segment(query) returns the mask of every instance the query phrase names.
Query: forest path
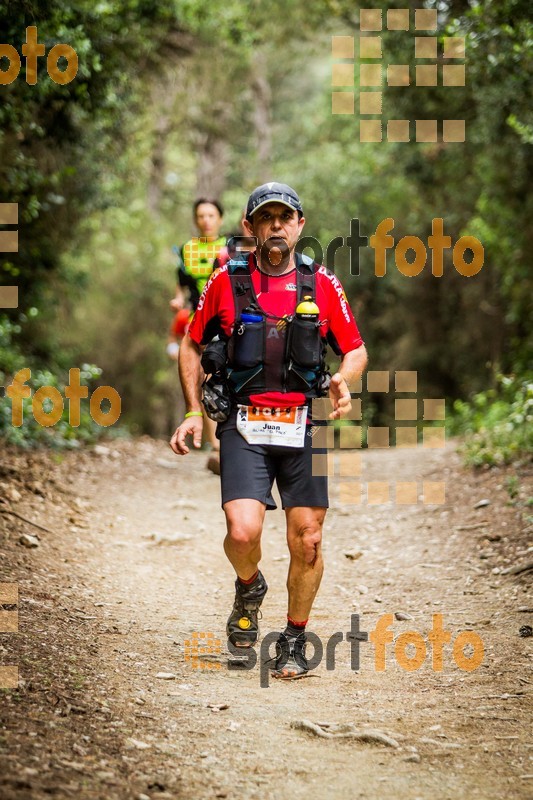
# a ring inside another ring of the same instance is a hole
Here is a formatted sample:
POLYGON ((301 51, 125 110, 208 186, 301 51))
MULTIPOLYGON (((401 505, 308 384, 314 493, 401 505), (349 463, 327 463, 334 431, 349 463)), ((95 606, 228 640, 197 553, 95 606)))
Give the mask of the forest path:
MULTIPOLYGON (((40 574, 48 574, 48 590, 69 607, 76 642, 64 638, 65 660, 74 652, 86 702, 84 739, 72 745, 68 730, 75 713, 54 718, 63 728, 61 746, 75 751, 48 761, 42 784, 30 770, 25 791, 8 777, 5 797, 158 798, 391 798, 395 800, 528 797, 532 787, 528 726, 531 716, 530 639, 519 638, 517 629, 531 618, 517 609, 527 604, 525 577, 500 576, 496 571, 516 557, 518 516, 499 477, 465 471, 453 450, 379 450, 363 452, 363 476, 365 481, 419 481, 447 481, 445 505, 340 505, 338 478, 333 479, 324 538, 325 573, 309 627, 324 643, 337 631, 345 635, 336 649, 335 670, 326 670, 325 655, 312 678, 289 682, 269 680, 266 668, 228 670, 224 629, 233 598, 234 575, 221 547, 225 531, 218 478, 207 472, 205 452, 176 457, 164 442, 143 439, 116 444, 101 456, 69 456, 61 467, 80 515, 67 535, 42 536, 41 548, 23 552, 32 565, 31 577, 21 581, 22 602, 34 590, 40 574), (359 672, 350 668, 350 644, 346 640, 352 614, 359 613, 361 631, 372 631, 382 614, 408 613, 412 619, 392 621, 393 636, 413 630, 423 637, 428 654, 419 669, 410 672, 397 663, 394 643, 386 645, 386 671, 375 671, 375 645, 361 641, 359 672), (327 739, 291 726, 302 719, 376 729, 398 741, 398 748, 351 738, 327 739), (460 631, 476 631, 485 646, 482 664, 472 672, 458 668, 452 645, 460 631), (428 636, 434 614, 441 614, 452 641, 443 648, 443 670, 434 672, 428 636), (184 656, 194 633, 212 633, 222 647, 196 665, 184 656), (63 777, 52 791, 44 786, 59 768, 63 777), (491 505, 475 509, 476 502, 486 497, 491 505)), ((263 606, 262 637, 285 622, 287 554, 282 510, 267 513, 264 529, 262 569, 270 586, 263 606)), ((33 758, 40 764, 47 744, 41 746, 33 758)), ((55 632, 52 625, 43 644, 48 647, 55 632)), ((43 619, 32 621, 38 639, 43 619)))

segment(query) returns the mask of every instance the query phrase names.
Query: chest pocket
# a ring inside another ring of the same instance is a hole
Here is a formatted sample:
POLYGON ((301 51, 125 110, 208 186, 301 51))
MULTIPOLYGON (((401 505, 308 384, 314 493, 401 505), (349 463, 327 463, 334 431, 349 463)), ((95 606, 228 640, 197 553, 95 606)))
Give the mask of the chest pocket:
POLYGON ((308 369, 316 368, 320 365, 324 347, 320 335, 318 322, 311 320, 305 320, 301 319, 296 316, 290 324, 287 339, 287 354, 289 363, 292 362, 301 367, 308 369))
POLYGON ((235 331, 233 335, 230 339, 228 353, 232 366, 242 369, 251 369, 263 363, 265 355, 265 322, 262 320, 257 322, 250 322, 246 323, 240 322, 236 323, 235 331))

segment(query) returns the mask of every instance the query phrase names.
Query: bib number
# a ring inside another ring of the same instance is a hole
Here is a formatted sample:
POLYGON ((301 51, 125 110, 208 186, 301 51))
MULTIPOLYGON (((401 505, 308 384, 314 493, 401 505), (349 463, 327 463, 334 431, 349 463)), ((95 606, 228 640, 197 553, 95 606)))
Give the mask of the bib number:
POLYGON ((303 448, 305 441, 307 410, 306 406, 287 408, 260 408, 252 406, 239 405, 237 411, 237 430, 249 444, 272 445, 303 448))

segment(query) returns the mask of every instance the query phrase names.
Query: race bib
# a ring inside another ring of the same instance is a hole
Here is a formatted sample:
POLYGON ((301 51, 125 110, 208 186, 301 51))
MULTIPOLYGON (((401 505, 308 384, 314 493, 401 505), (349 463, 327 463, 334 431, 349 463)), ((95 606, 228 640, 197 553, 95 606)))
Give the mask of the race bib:
POLYGON ((239 405, 237 411, 237 430, 249 444, 272 445, 303 448, 305 441, 307 406, 284 408, 261 408, 253 406, 239 405))

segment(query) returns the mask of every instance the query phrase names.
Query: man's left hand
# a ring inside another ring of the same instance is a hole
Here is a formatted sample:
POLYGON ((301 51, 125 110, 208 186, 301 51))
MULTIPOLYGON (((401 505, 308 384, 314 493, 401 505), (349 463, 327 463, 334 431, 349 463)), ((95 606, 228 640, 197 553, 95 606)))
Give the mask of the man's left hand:
POLYGON ((348 386, 342 374, 338 372, 332 376, 329 388, 329 397, 332 403, 333 410, 329 415, 329 419, 339 419, 349 413, 351 409, 351 397, 348 386))

